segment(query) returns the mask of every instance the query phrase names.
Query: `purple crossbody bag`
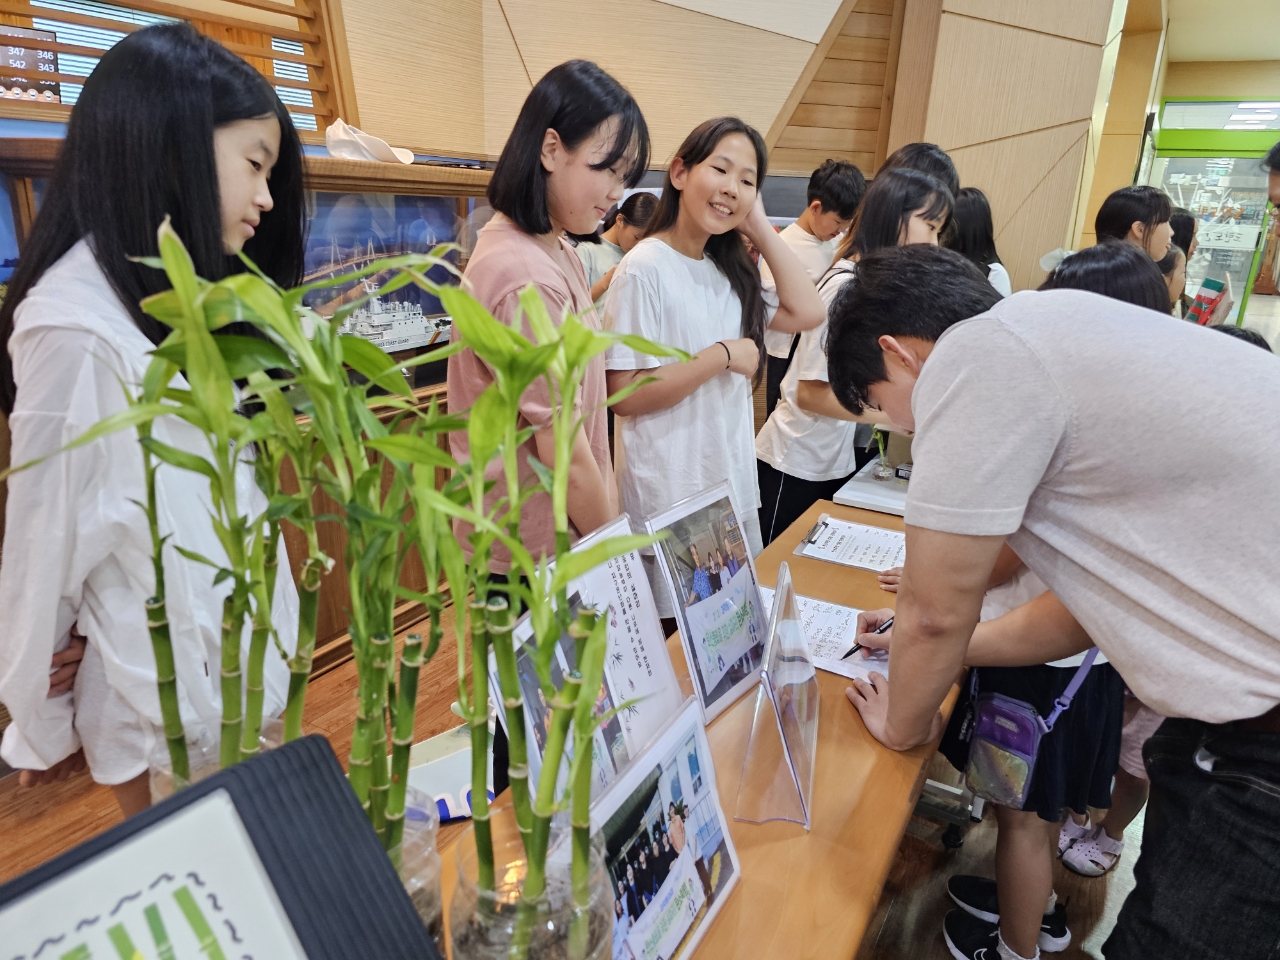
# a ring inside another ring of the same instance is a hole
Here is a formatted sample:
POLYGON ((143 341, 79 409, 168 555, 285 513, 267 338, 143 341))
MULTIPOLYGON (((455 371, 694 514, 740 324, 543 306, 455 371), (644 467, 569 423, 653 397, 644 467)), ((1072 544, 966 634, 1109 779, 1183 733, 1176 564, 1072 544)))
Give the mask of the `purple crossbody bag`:
POLYGON ((1051 731, 1059 717, 1070 705, 1097 657, 1097 647, 1089 650, 1063 694, 1055 700, 1054 708, 1047 719, 1041 717, 1035 708, 1028 703, 995 693, 977 694, 977 669, 972 669, 971 692, 973 699, 972 731, 966 781, 975 795, 1006 807, 1021 809, 1026 802, 1042 736, 1051 731))

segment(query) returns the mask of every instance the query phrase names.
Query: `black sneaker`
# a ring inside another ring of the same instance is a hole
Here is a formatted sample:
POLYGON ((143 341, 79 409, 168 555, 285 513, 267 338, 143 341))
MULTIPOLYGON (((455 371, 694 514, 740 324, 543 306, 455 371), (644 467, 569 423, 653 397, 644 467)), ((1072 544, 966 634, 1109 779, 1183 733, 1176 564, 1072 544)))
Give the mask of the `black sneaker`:
MULTIPOLYGON (((969 915, 992 924, 999 924, 999 911, 996 882, 992 880, 976 876, 956 875, 948 879, 947 888, 951 899, 969 915)), ((1038 946, 1043 952, 1061 952, 1071 943, 1071 934, 1066 924, 1065 906, 1059 902, 1052 913, 1043 915, 1038 946)))
POLYGON ((962 910, 952 910, 944 917, 944 936, 948 949, 955 960, 999 960, 998 945, 998 925, 977 918, 962 910))

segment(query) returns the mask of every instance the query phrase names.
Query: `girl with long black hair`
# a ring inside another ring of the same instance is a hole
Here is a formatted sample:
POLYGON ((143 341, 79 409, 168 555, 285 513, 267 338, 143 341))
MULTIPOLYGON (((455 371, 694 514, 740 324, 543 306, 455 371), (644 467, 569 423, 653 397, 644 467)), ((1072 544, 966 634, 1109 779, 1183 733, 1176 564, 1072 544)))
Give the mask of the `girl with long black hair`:
MULTIPOLYGON (((139 300, 170 287, 164 273, 131 258, 157 255, 156 229, 168 215, 202 276, 214 281, 244 268, 235 255, 242 251, 281 286, 301 281, 304 209, 300 142, 288 114, 268 82, 254 68, 184 23, 148 27, 129 35, 102 56, 73 111, 55 172, 0 314, 0 403, 10 418, 13 464, 51 455, 90 426, 127 406, 124 388, 135 389, 167 328, 141 311, 139 300)), ((14 719, 3 735, 3 756, 27 786, 60 779, 87 763, 95 781, 111 785, 126 816, 148 804, 147 756, 161 719, 144 602, 154 592, 148 524, 137 503, 146 500, 141 456, 133 433, 124 430, 10 477, 0 589, 7 630, 0 646, 0 695, 14 719), (88 640, 72 692, 50 678, 51 657, 71 658, 82 637, 88 640)), ((166 596, 184 722, 219 722, 219 650, 222 601, 231 584, 213 585, 211 571, 165 550, 166 596)), ((216 561, 226 556, 208 522, 209 485, 195 474, 162 468, 156 477, 161 534, 216 561)), ((274 609, 280 641, 288 648, 296 641, 296 593, 291 577, 278 577, 274 609)), ((154 423, 156 439, 192 453, 207 453, 202 434, 173 417, 154 423)), ((282 660, 268 657, 265 686, 267 716, 283 708, 289 679, 282 660)), ((251 510, 266 507, 248 463, 240 465, 241 495, 251 510)))
MULTIPOLYGON (((865 461, 867 445, 877 413, 850 414, 836 399, 828 382, 825 323, 801 335, 792 363, 782 382, 780 401, 755 439, 760 496, 759 523, 766 546, 818 500, 831 498, 865 461)), ((827 309, 855 273, 857 258, 878 249, 910 243, 938 244, 938 234, 952 212, 949 190, 930 175, 909 168, 896 168, 880 172, 866 193, 835 263, 819 281, 817 291, 827 309)))
MULTIPOLYGON (((623 460, 619 471, 622 505, 638 530, 648 515, 727 480, 752 555, 763 549, 756 514, 760 501, 754 460, 752 386, 760 377, 765 328, 793 334, 818 326, 823 320, 822 304, 804 267, 768 222, 758 190, 767 168, 767 150, 761 134, 738 118, 724 117, 703 122, 683 141, 668 169, 659 206, 644 238, 618 266, 606 305, 606 326, 679 347, 695 356, 688 362, 672 362, 616 345, 607 357, 610 394, 641 378, 655 378, 614 407, 623 460), (776 302, 766 302, 759 271, 746 252, 744 236, 761 252, 776 281, 776 302)), ((674 616, 666 594, 654 584, 662 616, 674 616)))
POLYGON ((1006 297, 1012 294, 1011 279, 995 248, 993 221, 990 205, 985 193, 977 188, 967 187, 961 189, 955 199, 952 221, 953 230, 947 246, 969 258, 987 277, 997 292, 1006 297))

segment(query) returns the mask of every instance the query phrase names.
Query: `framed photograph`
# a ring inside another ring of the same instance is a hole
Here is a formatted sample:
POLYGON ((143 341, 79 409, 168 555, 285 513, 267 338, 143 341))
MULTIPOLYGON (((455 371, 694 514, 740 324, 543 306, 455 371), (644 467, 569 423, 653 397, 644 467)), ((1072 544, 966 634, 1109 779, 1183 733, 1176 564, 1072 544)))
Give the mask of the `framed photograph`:
POLYGON ((699 710, 691 697, 670 723, 598 802, 592 812, 592 827, 604 833, 606 869, 615 895, 612 960, 675 960, 690 956, 739 879, 741 869, 717 792, 713 764, 699 710))
MULTIPOLYGON (((596 729, 593 744, 593 801, 605 790, 663 727, 683 701, 667 649, 652 592, 638 550, 604 563, 573 581, 567 590, 572 614, 584 606, 602 611, 608 620, 604 681, 595 708, 596 716, 607 719, 596 729)), ((532 659, 533 629, 527 613, 517 624, 513 632, 519 678, 525 701, 525 715, 531 784, 538 780, 551 714, 532 659)), ((550 667, 553 685, 561 686, 564 676, 575 668, 576 643, 566 634, 559 639, 550 667)), ((603 539, 632 533, 625 515, 581 541, 574 550, 586 549, 603 539)), ((573 747, 569 742, 561 769, 561 787, 566 783, 573 747)), ((499 690, 496 659, 491 653, 489 666, 491 690, 499 690)), ((499 722, 506 723, 504 711, 499 711, 499 722)))
POLYGON ((721 484, 646 520, 646 532, 670 531, 670 535, 654 547, 671 595, 694 688, 706 724, 755 685, 761 670, 768 618, 761 597, 757 574, 726 484, 721 484))

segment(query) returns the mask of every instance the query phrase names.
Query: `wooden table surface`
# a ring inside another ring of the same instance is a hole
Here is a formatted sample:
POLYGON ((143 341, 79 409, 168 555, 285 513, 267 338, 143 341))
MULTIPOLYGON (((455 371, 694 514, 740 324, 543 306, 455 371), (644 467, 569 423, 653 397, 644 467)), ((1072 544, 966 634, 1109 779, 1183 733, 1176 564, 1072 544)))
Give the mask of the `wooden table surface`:
MULTIPOLYGON (((741 698, 707 728, 720 798, 742 865, 742 878, 695 952, 698 960, 772 956, 852 959, 868 926, 937 744, 928 744, 900 754, 884 747, 872 738, 843 693, 849 682, 843 677, 818 671, 821 699, 811 832, 793 823, 753 824, 732 820, 755 700, 754 690, 741 698)), ((762 584, 774 587, 780 563, 788 562, 798 594, 862 609, 894 606, 894 595, 880 590, 874 573, 793 555, 794 548, 822 514, 890 529, 904 529, 904 519, 820 501, 755 559, 762 584)), ((456 876, 453 836, 442 841, 444 901, 449 904, 456 876)), ((687 664, 676 635, 667 644, 683 690, 691 690, 687 664)), ((943 708, 949 714, 959 689, 953 687, 943 708)))

